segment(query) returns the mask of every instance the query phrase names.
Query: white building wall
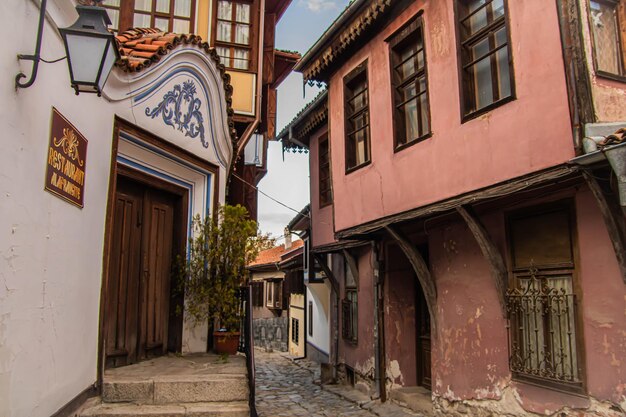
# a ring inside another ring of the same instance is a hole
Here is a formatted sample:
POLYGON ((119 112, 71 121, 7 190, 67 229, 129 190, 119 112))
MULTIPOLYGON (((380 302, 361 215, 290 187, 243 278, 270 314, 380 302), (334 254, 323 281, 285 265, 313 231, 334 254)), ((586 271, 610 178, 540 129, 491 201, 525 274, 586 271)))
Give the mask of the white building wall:
MULTIPOLYGON (((88 94, 75 96, 70 84, 66 61, 50 64, 41 63, 36 82, 31 88, 14 91, 14 78, 21 68, 30 77, 31 62, 15 60, 18 53, 30 54, 34 51, 39 11, 34 0, 2 0, 0 4, 0 37, 5 40, 0 52, 0 265, 0 417, 48 417, 96 381, 100 296, 102 277, 104 232, 111 162, 111 149, 115 114, 219 166, 214 148, 207 149, 159 120, 145 116, 145 107, 156 105, 163 94, 174 84, 189 79, 212 86, 203 102, 224 100, 222 83, 215 83, 209 70, 204 72, 205 80, 184 72, 167 80, 159 79, 165 72, 154 67, 148 72, 130 77, 119 72, 112 74, 103 98, 88 94), (89 140, 83 210, 71 205, 44 190, 44 184, 51 115, 53 105, 89 140), (148 85, 160 85, 148 99, 135 107, 128 91, 141 90, 148 85)), ((42 57, 54 59, 66 55, 61 40, 51 21, 47 19, 43 37, 42 57)), ((205 53, 192 52, 164 58, 158 67, 208 68, 205 53)), ((227 134, 226 115, 219 112, 217 103, 213 108, 213 120, 206 116, 207 130, 211 128, 223 155, 231 141, 227 134)), ((62 21, 72 7, 58 9, 58 4, 72 5, 72 1, 50 0, 49 14, 60 19, 59 27, 66 26, 74 20, 62 21)), ((221 165, 220 172, 219 201, 224 202, 226 166, 221 165)))
MULTIPOLYGON (((312 302, 313 312, 313 335, 308 335, 308 322, 307 325, 307 343, 311 344, 324 353, 328 355, 330 352, 330 331, 329 327, 330 315, 330 296, 331 290, 329 284, 327 282, 313 284, 309 283, 306 285, 307 289, 307 305, 306 307, 308 316, 309 312, 308 302, 312 302)), ((310 319, 307 316, 307 321, 310 319)))

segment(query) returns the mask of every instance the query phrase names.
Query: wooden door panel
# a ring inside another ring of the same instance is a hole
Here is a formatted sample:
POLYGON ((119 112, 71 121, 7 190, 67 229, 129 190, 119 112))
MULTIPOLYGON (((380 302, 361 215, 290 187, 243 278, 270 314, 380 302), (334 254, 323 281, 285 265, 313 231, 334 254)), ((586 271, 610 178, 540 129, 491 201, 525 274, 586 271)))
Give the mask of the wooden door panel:
POLYGON ((143 357, 161 354, 167 351, 168 330, 172 251, 174 208, 174 202, 164 195, 151 191, 147 193, 145 204, 146 208, 144 212, 146 217, 144 230, 142 300, 142 345, 145 350, 143 357))
POLYGON ((136 361, 138 335, 137 330, 138 298, 140 263, 141 225, 140 221, 142 210, 142 195, 131 187, 120 184, 119 189, 116 195, 112 238, 111 263, 107 286, 107 304, 106 308, 107 324, 107 339, 106 343, 107 365, 112 366, 119 366, 136 361))

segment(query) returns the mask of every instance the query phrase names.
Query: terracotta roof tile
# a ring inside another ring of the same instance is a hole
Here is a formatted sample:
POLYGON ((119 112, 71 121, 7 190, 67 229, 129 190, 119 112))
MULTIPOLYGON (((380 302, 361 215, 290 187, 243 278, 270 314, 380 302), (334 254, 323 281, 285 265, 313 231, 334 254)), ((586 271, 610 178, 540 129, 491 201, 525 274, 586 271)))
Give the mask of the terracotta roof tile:
POLYGON ((192 34, 185 34, 167 33, 155 28, 132 28, 115 36, 121 59, 115 65, 125 72, 139 72, 157 62, 170 51, 180 45, 194 46, 202 50, 215 61, 220 72, 224 85, 227 107, 229 129, 234 147, 236 149, 238 139, 233 120, 232 98, 233 88, 230 82, 230 76, 225 72, 225 68, 215 50, 199 36, 192 34))
POLYGON ((288 254, 303 246, 304 242, 301 240, 297 240, 292 243, 291 248, 285 249, 284 244, 260 252, 256 259, 248 265, 248 267, 264 265, 275 264, 285 260, 283 256, 288 254))

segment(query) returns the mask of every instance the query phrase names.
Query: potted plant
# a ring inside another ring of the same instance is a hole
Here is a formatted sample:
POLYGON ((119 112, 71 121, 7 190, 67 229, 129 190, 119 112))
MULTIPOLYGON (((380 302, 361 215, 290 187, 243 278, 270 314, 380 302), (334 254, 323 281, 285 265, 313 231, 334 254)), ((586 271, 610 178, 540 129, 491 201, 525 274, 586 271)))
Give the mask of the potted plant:
POLYGON ((250 219, 247 210, 240 205, 234 206, 226 205, 219 208, 216 216, 207 216, 203 219, 196 215, 193 220, 193 235, 189 240, 188 255, 181 269, 185 279, 179 280, 184 287, 185 307, 189 319, 196 322, 213 322, 213 346, 217 354, 236 354, 239 342, 241 320, 243 313, 238 295, 239 289, 247 284, 246 264, 257 257, 260 248, 269 238, 258 233, 256 222, 250 219))

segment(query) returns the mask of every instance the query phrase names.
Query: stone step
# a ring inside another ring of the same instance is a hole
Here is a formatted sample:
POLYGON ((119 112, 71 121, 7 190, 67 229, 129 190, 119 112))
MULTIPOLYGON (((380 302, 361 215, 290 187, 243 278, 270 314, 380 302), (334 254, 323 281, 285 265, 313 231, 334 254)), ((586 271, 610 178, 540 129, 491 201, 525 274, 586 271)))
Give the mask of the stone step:
POLYGON ((106 403, 118 403, 129 402, 141 404, 157 404, 155 405, 182 403, 217 402, 248 401, 249 393, 247 376, 240 374, 211 374, 209 375, 179 375, 157 376, 150 378, 133 379, 129 378, 104 378, 102 390, 102 400, 106 403))
POLYGON ((155 417, 249 417, 250 413, 247 401, 236 401, 238 402, 216 403, 200 403, 174 404, 156 405, 142 404, 120 403, 113 404, 109 403, 103 403, 92 407, 83 411, 79 417, 132 417, 136 416, 155 417))

